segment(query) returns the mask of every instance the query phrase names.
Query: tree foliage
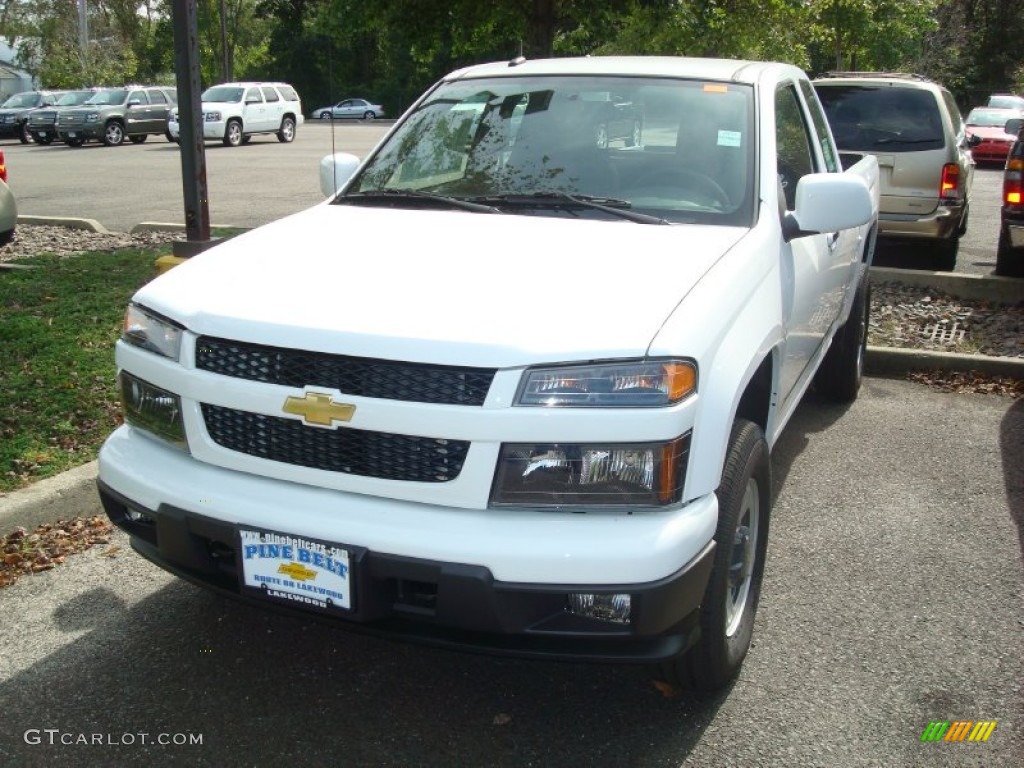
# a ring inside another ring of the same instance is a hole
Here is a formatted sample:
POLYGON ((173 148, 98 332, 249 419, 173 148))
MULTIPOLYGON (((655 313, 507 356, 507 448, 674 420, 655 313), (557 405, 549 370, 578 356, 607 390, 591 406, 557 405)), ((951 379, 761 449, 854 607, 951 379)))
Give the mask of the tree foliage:
MULTIPOLYGON (((634 54, 686 55, 780 60, 795 63, 814 74, 833 69, 914 70, 943 81, 966 101, 981 99, 988 91, 1024 89, 1019 40, 1024 39, 1024 18, 1014 0, 504 0, 499 3, 457 0, 196 0, 202 81, 206 85, 229 79, 272 79, 293 82, 310 109, 355 94, 382 101, 392 114, 402 109, 446 71, 481 61, 544 56, 634 54)), ((123 83, 127 81, 173 82, 174 40, 169 0, 89 0, 89 45, 81 47, 74 0, 0 0, 0 35, 20 45, 20 63, 49 87, 123 83)))

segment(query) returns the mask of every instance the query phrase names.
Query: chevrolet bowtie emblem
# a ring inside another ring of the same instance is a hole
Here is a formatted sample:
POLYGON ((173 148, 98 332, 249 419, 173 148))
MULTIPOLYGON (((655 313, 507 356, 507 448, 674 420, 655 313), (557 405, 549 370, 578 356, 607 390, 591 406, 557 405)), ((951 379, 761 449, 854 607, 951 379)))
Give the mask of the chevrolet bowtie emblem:
POLYGON ((278 573, 288 576, 296 581, 303 582, 308 579, 315 580, 317 573, 315 570, 309 569, 297 562, 291 562, 287 564, 279 564, 278 573))
POLYGON ((283 409, 285 413, 301 416, 305 424, 313 424, 325 426, 331 426, 334 421, 350 421, 356 409, 354 405, 334 402, 330 394, 307 392, 304 397, 289 396, 286 400, 283 409))

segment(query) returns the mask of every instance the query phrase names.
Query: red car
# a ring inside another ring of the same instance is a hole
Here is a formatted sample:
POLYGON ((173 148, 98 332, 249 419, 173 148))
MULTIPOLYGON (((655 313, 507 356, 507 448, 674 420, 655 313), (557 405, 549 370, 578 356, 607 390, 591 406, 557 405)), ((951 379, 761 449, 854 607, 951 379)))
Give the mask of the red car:
POLYGON ((1016 139, 1016 135, 1007 134, 1004 129, 1006 122, 1011 119, 1024 116, 1022 110, 998 108, 979 107, 971 110, 965 121, 968 138, 975 135, 981 139, 979 144, 972 146, 971 152, 976 163, 990 163, 1004 165, 1011 146, 1016 139))

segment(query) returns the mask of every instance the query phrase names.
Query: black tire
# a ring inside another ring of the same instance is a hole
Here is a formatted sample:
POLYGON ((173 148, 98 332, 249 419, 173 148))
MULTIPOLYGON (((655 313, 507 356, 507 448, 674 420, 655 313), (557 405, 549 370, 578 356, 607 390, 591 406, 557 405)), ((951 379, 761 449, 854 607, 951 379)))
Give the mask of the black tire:
POLYGON ((178 139, 173 136, 168 129, 164 135, 167 141, 171 143, 178 143, 178 139))
POLYGON ((769 449, 760 426, 738 418, 733 425, 720 486, 716 492, 719 505, 713 566, 700 611, 700 640, 685 656, 661 663, 659 672, 672 685, 691 688, 701 694, 713 693, 728 684, 739 672, 750 645, 763 577, 772 492, 769 449))
POLYGON ((115 120, 108 122, 104 129, 103 142, 106 146, 119 146, 123 144, 125 137, 124 128, 122 124, 115 120))
POLYGON ((960 242, 958 237, 953 238, 937 243, 934 260, 934 266, 937 271, 953 271, 956 266, 957 256, 960 242))
POLYGON ((224 145, 230 147, 237 147, 242 144, 243 136, 242 124, 239 120, 233 119, 228 121, 225 129, 225 133, 222 140, 224 145))
POLYGON ((33 137, 29 129, 27 120, 21 124, 19 134, 19 140, 21 144, 26 144, 33 143, 33 137))
POLYGON ((34 136, 34 141, 39 144, 45 146, 51 144, 53 140, 51 137, 34 136))
POLYGON ((242 140, 242 144, 244 145, 249 144, 252 140, 252 135, 243 135, 242 140))
POLYGON ((832 401, 846 403, 855 400, 862 382, 869 324, 871 290, 868 272, 866 270, 857 286, 849 317, 833 338, 832 343, 815 377, 815 386, 818 393, 832 401))
POLYGON ((1009 234, 1005 226, 1000 229, 997 251, 995 273, 1000 276, 1015 277, 1024 277, 1024 248, 1013 248, 1010 241, 1009 234))
POLYGON ((80 147, 84 145, 85 139, 75 137, 77 138, 67 138, 65 141, 66 144, 71 147, 80 147))
POLYGON ((4 246, 10 243, 14 240, 16 232, 15 228, 11 229, 0 233, 0 246, 4 246))
POLYGON ((371 121, 375 120, 376 116, 375 112, 371 110, 367 110, 363 116, 363 120, 367 121, 371 121))
POLYGON ((329 120, 333 119, 333 114, 330 112, 322 112, 319 117, 319 119, 324 120, 329 120))
POLYGON ((294 119, 286 115, 282 120, 280 128, 276 135, 280 143, 289 143, 293 141, 295 137, 296 128, 294 119))
POLYGON ((145 134, 141 135, 129 136, 129 141, 133 144, 140 144, 144 143, 147 139, 148 135, 145 134))

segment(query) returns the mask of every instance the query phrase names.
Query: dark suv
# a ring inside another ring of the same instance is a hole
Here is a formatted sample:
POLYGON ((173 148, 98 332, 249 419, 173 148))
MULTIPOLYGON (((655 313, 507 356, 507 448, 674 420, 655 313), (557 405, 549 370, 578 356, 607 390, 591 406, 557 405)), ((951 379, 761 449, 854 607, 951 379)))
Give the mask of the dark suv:
POLYGON ((997 275, 1024 277, 1024 119, 1016 118, 1008 121, 1005 127, 1007 133, 1015 134, 1017 138, 1010 151, 1005 165, 1000 228, 997 253, 996 270, 997 275))
POLYGON ((0 138, 18 138, 24 145, 32 141, 27 125, 27 121, 34 110, 52 105, 63 92, 59 91, 27 91, 10 96, 0 107, 0 138))
POLYGON ((176 92, 171 88, 148 86, 127 86, 120 88, 102 88, 80 106, 58 111, 56 129, 59 139, 73 147, 77 147, 92 139, 101 141, 108 146, 119 146, 127 139, 136 144, 144 142, 149 135, 167 135, 167 121, 170 110, 176 103, 176 92))

